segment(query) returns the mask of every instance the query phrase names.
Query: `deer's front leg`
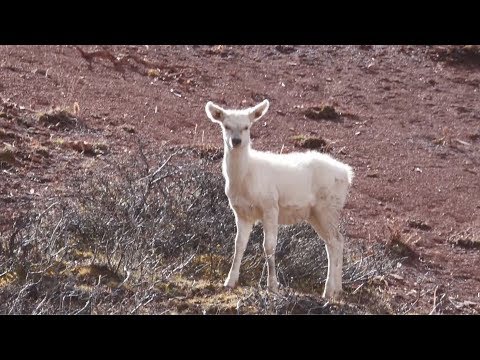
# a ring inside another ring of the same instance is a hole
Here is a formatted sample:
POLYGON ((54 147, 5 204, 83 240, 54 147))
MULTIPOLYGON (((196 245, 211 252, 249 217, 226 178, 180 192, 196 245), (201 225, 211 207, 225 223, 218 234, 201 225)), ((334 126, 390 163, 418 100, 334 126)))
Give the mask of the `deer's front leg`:
POLYGON ((234 288, 238 281, 241 261, 249 239, 253 224, 240 218, 235 213, 236 221, 237 232, 235 240, 235 251, 233 260, 232 265, 227 278, 225 281, 224 286, 227 287, 234 288))
POLYGON ((263 222, 264 234, 264 245, 263 243, 267 264, 268 273, 267 282, 268 290, 272 292, 278 292, 278 282, 276 274, 275 263, 275 252, 277 243, 278 225, 278 210, 269 210, 264 216, 263 222))

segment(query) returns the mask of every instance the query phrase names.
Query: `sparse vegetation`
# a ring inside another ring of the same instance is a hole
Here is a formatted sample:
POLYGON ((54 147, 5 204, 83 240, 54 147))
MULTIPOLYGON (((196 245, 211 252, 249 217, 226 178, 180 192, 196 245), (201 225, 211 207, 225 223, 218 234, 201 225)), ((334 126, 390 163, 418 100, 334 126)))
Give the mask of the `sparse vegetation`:
POLYGON ((425 231, 429 231, 432 230, 432 227, 423 221, 422 220, 414 219, 410 219, 408 222, 408 226, 412 228, 414 228, 425 231))
MULTIPOLYGON (((366 307, 360 303, 328 304, 321 297, 327 262, 325 250, 314 231, 307 224, 281 228, 277 253, 279 280, 284 287, 280 295, 269 295, 264 290, 266 283, 261 227, 256 225, 244 259, 244 269, 239 288, 233 291, 225 291, 221 284, 228 270, 233 247, 234 222, 224 193, 222 175, 201 170, 199 165, 186 160, 188 153, 182 155, 178 148, 164 150, 157 167, 151 168, 142 152, 135 158, 125 159, 118 163, 108 163, 92 176, 78 178, 72 193, 52 199, 41 208, 33 208, 28 215, 17 218, 10 232, 2 233, 0 237, 0 283, 0 313, 66 313, 70 314, 89 313, 357 313, 381 312, 380 305, 366 307), (311 295, 302 295, 305 290, 311 295)), ((347 299, 350 292, 370 279, 389 272, 395 261, 385 255, 385 249, 377 247, 366 252, 352 244, 347 244, 344 276, 347 299)), ((206 157, 198 161, 212 161, 206 157)))
POLYGON ((449 237, 448 242, 455 246, 456 246, 468 249, 480 249, 480 236, 472 231, 472 229, 467 229, 457 233, 449 237))
POLYGON ((295 146, 308 149, 315 149, 324 152, 330 152, 332 147, 331 143, 324 138, 305 135, 297 135, 290 138, 294 141, 295 146))
POLYGON ((0 151, 0 167, 10 167, 16 165, 18 162, 15 156, 15 148, 10 145, 6 144, 5 145, 2 150, 1 148, 0 151))
POLYGON ((428 52, 432 60, 445 62, 451 65, 476 66, 480 65, 480 46, 476 45, 451 45, 449 46, 433 46, 429 48, 428 52))
POLYGON ((395 222, 391 222, 386 225, 390 233, 387 242, 387 247, 391 254, 403 258, 414 259, 418 256, 410 243, 411 237, 406 237, 403 232, 400 225, 395 222))
POLYGON ((338 121, 340 118, 340 114, 336 111, 334 107, 329 105, 321 105, 323 106, 308 107, 304 112, 305 117, 306 117, 313 120, 325 120, 338 121))
POLYGON ((211 144, 199 144, 195 145, 180 146, 174 148, 178 155, 185 155, 189 154, 197 158, 204 159, 208 161, 217 161, 223 159, 223 148, 210 145, 211 144))
POLYGON ((69 130, 74 128, 80 124, 80 120, 67 109, 57 109, 44 113, 38 113, 38 119, 39 123, 46 127, 50 129, 59 130, 69 130))
POLYGON ((149 69, 147 72, 147 74, 149 77, 156 78, 160 77, 161 74, 159 70, 157 69, 149 69))
POLYGON ((64 141, 62 145, 66 148, 69 148, 80 153, 88 156, 103 155, 107 153, 108 149, 107 145, 103 143, 93 143, 85 141, 80 141, 76 140, 74 141, 64 141))
POLYGON ((136 130, 134 126, 126 124, 125 123, 122 127, 122 129, 128 133, 132 133, 130 134, 136 133, 136 130))

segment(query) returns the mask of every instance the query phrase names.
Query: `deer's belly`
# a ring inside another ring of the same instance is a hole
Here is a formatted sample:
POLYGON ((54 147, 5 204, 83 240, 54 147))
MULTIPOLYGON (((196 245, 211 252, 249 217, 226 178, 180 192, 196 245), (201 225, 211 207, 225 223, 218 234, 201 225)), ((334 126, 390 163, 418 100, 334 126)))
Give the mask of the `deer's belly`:
POLYGON ((236 212, 237 216, 247 221, 254 222, 258 221, 262 219, 262 213, 261 209, 248 202, 244 201, 238 201, 236 202, 231 204, 232 209, 236 212))
POLYGON ((310 215, 310 207, 286 206, 288 207, 281 207, 279 210, 279 224, 290 225, 298 223, 308 219, 310 215))
MULTIPOLYGON (((311 206, 307 204, 297 205, 283 205, 278 207, 278 224, 289 225, 298 223, 308 219, 311 213, 311 206)), ((254 203, 244 198, 236 198, 230 202, 231 207, 237 214, 242 219, 253 222, 262 221, 264 208, 253 205, 254 203)))

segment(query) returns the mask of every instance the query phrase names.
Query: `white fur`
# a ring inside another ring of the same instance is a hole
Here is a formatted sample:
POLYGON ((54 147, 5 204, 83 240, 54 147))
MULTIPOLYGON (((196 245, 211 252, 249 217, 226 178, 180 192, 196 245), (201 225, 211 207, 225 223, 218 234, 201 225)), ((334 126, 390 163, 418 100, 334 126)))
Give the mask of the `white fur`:
POLYGON ((225 110, 209 101, 206 106, 207 116, 222 127, 224 143, 224 157, 222 167, 226 183, 225 191, 236 219, 237 233, 235 241, 235 253, 231 269, 224 285, 233 288, 238 281, 241 261, 254 223, 261 220, 264 228, 264 246, 268 267, 267 285, 270 291, 276 292, 278 288, 275 266, 275 252, 279 224, 294 224, 305 220, 309 222, 326 244, 328 259, 328 271, 324 297, 336 297, 342 290, 343 237, 338 228, 341 208, 343 208, 353 176, 351 167, 334 159, 329 155, 312 151, 304 153, 277 154, 253 150, 250 146, 250 126, 267 112, 269 105, 268 99, 254 107, 241 110, 225 110))

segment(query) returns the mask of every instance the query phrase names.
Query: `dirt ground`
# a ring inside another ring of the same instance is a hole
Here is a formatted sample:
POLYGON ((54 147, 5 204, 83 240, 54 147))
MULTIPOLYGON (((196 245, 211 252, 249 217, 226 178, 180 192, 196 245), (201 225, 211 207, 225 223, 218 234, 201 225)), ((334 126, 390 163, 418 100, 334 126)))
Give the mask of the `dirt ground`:
MULTIPOLYGON (((220 129, 206 118, 204 107, 209 99, 227 108, 249 107, 266 98, 270 100, 270 112, 252 128, 253 148, 275 152, 288 152, 318 147, 352 166, 356 174, 344 214, 346 235, 349 242, 386 242, 401 238, 402 245, 412 253, 410 261, 399 263, 394 275, 385 280, 392 303, 409 301, 416 313, 435 313, 439 308, 451 313, 478 313, 480 306, 480 59, 477 47, 421 46, 225 46, 142 46, 0 46, 0 231, 7 233, 20 213, 68 188, 71 176, 95 167, 96 156, 121 156, 133 151, 132 134, 136 134, 146 145, 146 152, 153 156, 162 146, 204 144, 222 148, 220 129), (61 122, 49 120, 48 111, 57 108, 68 110, 79 118, 66 117, 61 122), (37 123, 12 122, 15 115, 27 112, 41 114, 37 123), (78 118, 88 131, 68 132, 73 123, 78 127, 78 118)), ((222 164, 218 160, 214 166, 220 174, 222 164)))

